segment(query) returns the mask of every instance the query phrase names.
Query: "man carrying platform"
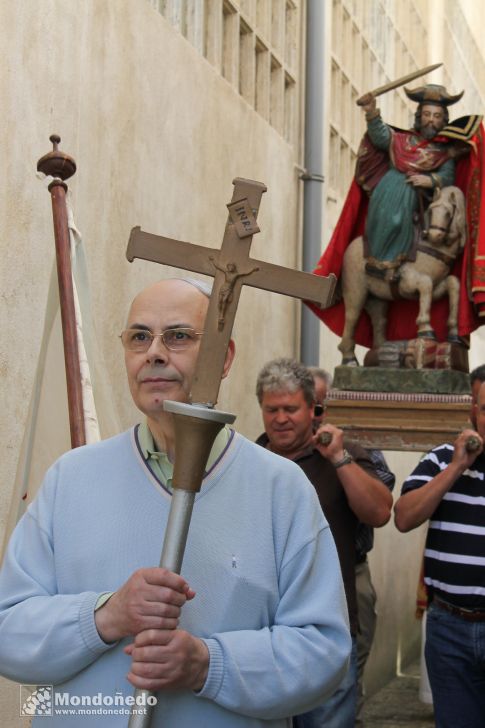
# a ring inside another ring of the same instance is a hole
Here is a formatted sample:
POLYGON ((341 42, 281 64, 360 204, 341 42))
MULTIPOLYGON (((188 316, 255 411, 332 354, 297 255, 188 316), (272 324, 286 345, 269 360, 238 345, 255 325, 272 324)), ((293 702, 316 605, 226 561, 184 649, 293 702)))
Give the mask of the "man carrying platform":
POLYGON ((401 496, 395 506, 395 524, 400 531, 407 532, 429 521, 424 557, 424 579, 428 596, 425 653, 426 664, 431 687, 437 728, 483 728, 485 712, 485 524, 485 456, 483 450, 485 434, 485 385, 481 385, 473 419, 477 431, 464 430, 453 443, 440 445, 424 456, 413 472, 404 482, 401 496), (470 437, 475 437, 478 449, 470 450, 468 445, 470 437))
POLYGON ((259 373, 256 388, 265 430, 257 441, 264 448, 296 463, 314 485, 323 513, 328 520, 336 543, 345 586, 353 645, 349 671, 333 695, 319 706, 295 717, 294 728, 353 728, 356 716, 357 684, 357 653, 358 611, 356 593, 356 534, 359 520, 375 528, 384 525, 390 517, 393 496, 378 478, 372 463, 365 450, 355 443, 346 443, 342 430, 328 423, 320 426, 314 434, 313 428, 315 389, 313 375, 306 367, 291 359, 282 358, 268 362, 259 373), (327 436, 326 444, 322 444, 321 435, 327 436))

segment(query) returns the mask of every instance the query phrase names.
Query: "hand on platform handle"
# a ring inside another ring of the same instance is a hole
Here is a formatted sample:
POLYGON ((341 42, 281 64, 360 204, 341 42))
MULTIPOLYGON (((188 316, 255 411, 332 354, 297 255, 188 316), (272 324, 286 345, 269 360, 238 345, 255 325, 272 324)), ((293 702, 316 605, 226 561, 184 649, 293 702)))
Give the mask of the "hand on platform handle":
POLYGON ((463 471, 468 468, 483 451, 484 445, 483 440, 478 433, 471 429, 464 429, 459 435, 455 441, 452 462, 459 466, 463 471))
POLYGON ((328 423, 326 423, 318 428, 313 437, 313 446, 327 459, 333 463, 340 461, 344 456, 344 431, 328 423))

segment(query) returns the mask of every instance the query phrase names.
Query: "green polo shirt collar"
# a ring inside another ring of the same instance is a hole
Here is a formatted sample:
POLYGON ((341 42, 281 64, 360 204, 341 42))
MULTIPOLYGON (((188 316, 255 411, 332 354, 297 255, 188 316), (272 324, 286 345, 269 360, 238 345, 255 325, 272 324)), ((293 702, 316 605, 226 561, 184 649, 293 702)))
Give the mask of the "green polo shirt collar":
MULTIPOLYGON (((170 490, 172 490, 173 466, 165 452, 159 452, 146 419, 139 425, 138 432, 138 440, 143 456, 145 460, 156 477, 170 490)), ((207 473, 222 454, 228 443, 230 438, 230 431, 228 427, 224 427, 218 434, 215 440, 208 459, 206 469, 207 473)))

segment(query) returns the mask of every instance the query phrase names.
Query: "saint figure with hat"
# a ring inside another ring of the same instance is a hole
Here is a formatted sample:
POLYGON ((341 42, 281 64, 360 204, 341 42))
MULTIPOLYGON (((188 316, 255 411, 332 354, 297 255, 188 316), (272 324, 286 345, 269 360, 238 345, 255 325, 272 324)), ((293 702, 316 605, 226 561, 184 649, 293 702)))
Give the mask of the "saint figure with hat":
MULTIPOLYGON (((451 94, 441 85, 430 84, 414 89, 405 89, 408 98, 418 103, 412 129, 404 130, 384 123, 372 92, 358 100, 366 113, 367 131, 359 147, 355 175, 342 211, 330 241, 314 271, 323 276, 333 273, 340 277, 344 252, 351 241, 360 236, 364 237, 364 254, 367 260, 367 271, 391 281, 404 261, 415 261, 417 245, 426 225, 426 210, 435 193, 445 186, 456 185, 466 195, 467 243, 464 255, 457 260, 452 273, 460 279, 459 336, 465 337, 485 320, 485 231, 485 217, 481 225, 481 218, 485 213, 485 191, 482 179, 485 157, 482 116, 477 115, 463 116, 449 123, 449 107, 461 99, 464 92, 451 94)), ((389 303, 386 340, 413 339, 416 335, 417 301, 399 299, 389 303)), ((315 313, 338 335, 342 334, 345 318, 344 302, 340 300, 325 310, 318 310, 310 304, 315 313)), ((447 298, 432 302, 431 320, 439 341, 446 341, 447 298)), ((365 311, 361 316, 355 332, 356 343, 372 347, 372 327, 365 311)))
POLYGON ((443 86, 429 85, 412 91, 405 89, 407 96, 418 103, 413 130, 407 131, 394 129, 383 121, 374 96, 369 93, 363 100, 363 107, 366 113, 367 133, 359 150, 357 172, 357 181, 370 196, 364 239, 367 257, 380 268, 397 267, 406 259, 415 260, 415 247, 423 221, 419 213, 421 196, 423 210, 432 197, 434 189, 455 184, 455 160, 461 150, 448 138, 439 136, 449 121, 448 106, 457 102, 464 94, 450 95, 443 86))

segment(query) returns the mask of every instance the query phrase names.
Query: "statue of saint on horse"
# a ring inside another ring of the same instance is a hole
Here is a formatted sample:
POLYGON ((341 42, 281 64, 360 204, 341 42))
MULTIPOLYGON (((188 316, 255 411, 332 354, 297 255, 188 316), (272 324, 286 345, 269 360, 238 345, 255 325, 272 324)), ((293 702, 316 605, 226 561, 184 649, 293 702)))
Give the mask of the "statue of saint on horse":
POLYGON ((431 84, 412 90, 405 88, 406 95, 418 104, 413 128, 407 131, 391 127, 382 120, 374 94, 366 94, 358 101, 366 113, 367 131, 359 148, 355 176, 332 238, 314 272, 323 276, 332 272, 341 278, 343 299, 328 309, 315 312, 333 331, 343 337, 340 347, 345 363, 356 363, 353 351, 355 342, 371 348, 385 341, 414 339, 417 335, 456 342, 479 326, 484 285, 485 265, 481 268, 480 255, 485 256, 485 240, 480 240, 478 219, 481 213, 481 175, 485 158, 485 143, 481 116, 464 116, 450 124, 448 107, 460 100, 464 92, 452 96, 443 86, 431 84), (365 305, 370 315, 362 313, 365 305), (448 214, 454 209, 453 219, 448 214))
POLYGON ((386 330, 388 301, 403 299, 419 300, 419 310, 416 318, 417 336, 435 339, 430 317, 431 303, 448 294, 449 310, 447 325, 449 343, 460 343, 458 332, 458 316, 460 281, 451 271, 458 256, 463 250, 466 240, 465 209, 464 194, 454 185, 435 190, 435 198, 429 207, 429 224, 427 230, 423 231, 415 247, 414 260, 401 262, 394 268, 374 268, 369 272, 364 251, 364 242, 362 236, 354 239, 345 252, 341 280, 343 297, 345 304, 345 324, 339 348, 342 354, 342 364, 357 365, 354 352, 355 346, 355 328, 360 315, 365 306, 371 319, 373 331, 373 348, 381 347, 386 341, 386 330))

